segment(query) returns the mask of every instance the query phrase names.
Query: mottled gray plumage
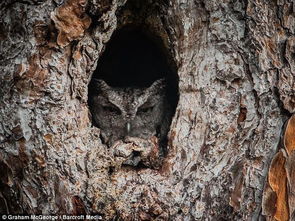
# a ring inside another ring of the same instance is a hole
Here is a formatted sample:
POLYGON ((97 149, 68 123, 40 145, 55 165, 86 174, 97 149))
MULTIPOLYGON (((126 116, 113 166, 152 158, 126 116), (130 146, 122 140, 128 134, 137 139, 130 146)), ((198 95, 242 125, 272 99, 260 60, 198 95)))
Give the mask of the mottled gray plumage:
POLYGON ((122 140, 126 137, 137 137, 147 139, 152 136, 157 136, 162 140, 163 134, 168 130, 167 120, 171 112, 166 97, 166 86, 164 78, 156 81, 149 88, 133 88, 129 87, 125 88, 112 87, 102 80, 95 80, 94 86, 96 89, 97 93, 91 97, 91 101, 90 106, 94 121, 101 130, 102 135, 105 142, 111 145, 118 140, 122 140))

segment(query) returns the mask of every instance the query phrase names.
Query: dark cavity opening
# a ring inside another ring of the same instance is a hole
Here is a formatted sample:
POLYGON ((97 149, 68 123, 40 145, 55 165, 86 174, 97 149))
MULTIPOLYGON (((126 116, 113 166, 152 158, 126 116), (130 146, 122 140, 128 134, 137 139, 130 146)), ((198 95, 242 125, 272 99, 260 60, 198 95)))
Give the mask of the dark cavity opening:
MULTIPOLYGON (((164 44, 161 38, 145 29, 139 26, 125 26, 115 32, 106 46, 105 50, 99 60, 91 81, 89 85, 89 105, 93 117, 96 111, 98 110, 94 105, 93 98, 99 93, 97 88, 96 79, 101 79, 113 88, 117 87, 122 88, 132 87, 133 88, 146 88, 151 86, 156 81, 164 78, 166 83, 166 99, 169 104, 169 118, 165 123, 167 128, 160 131, 166 131, 165 136, 161 135, 160 142, 161 153, 166 154, 167 138, 167 134, 169 130, 172 118, 173 117, 178 100, 178 77, 174 62, 168 48, 164 47, 164 44)), ((99 123, 93 118, 93 124, 101 129, 99 123)), ((103 143, 105 139, 102 137, 103 143)), ((165 112, 167 110, 161 110, 165 112)))
POLYGON ((109 85, 116 87, 126 87, 130 86, 143 87, 151 85, 156 80, 167 76, 171 74, 171 71, 169 67, 167 58, 165 55, 164 49, 160 47, 160 43, 156 38, 151 36, 151 34, 137 27, 125 27, 115 32, 107 45, 105 50, 98 62, 97 68, 94 74, 94 78, 104 79, 109 85))

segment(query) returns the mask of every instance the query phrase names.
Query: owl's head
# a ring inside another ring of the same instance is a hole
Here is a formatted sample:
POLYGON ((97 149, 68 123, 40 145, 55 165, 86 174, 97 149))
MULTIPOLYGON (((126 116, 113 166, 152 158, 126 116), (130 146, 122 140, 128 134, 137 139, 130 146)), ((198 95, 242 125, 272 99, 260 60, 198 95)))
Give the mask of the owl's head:
POLYGON ((96 89, 96 94, 91 97, 91 109, 94 121, 101 130, 102 136, 105 142, 111 145, 116 141, 124 138, 128 136, 131 137, 138 137, 146 139, 152 136, 156 136, 160 133, 160 128, 164 118, 167 101, 166 100, 166 84, 164 79, 161 79, 154 82, 151 86, 144 88, 138 88, 126 87, 128 88, 113 87, 109 86, 104 80, 95 80, 94 86, 96 89))

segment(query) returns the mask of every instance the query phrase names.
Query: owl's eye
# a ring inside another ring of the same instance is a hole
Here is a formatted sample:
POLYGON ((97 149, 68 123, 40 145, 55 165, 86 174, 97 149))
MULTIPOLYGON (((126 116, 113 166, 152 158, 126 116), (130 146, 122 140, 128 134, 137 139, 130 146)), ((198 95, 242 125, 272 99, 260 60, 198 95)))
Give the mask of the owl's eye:
POLYGON ((121 114, 121 112, 118 108, 111 106, 102 106, 102 107, 105 112, 109 112, 114 114, 119 115, 121 114))
POLYGON ((152 111, 153 109, 153 107, 152 106, 148 107, 140 108, 137 113, 140 114, 148 113, 152 111))

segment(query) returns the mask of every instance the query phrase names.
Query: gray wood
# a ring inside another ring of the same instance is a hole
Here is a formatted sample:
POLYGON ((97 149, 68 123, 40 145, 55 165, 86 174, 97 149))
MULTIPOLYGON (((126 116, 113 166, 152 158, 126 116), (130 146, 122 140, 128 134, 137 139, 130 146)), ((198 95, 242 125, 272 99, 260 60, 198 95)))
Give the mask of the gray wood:
POLYGON ((283 124, 295 110, 294 84, 295 80, 295 8, 294 0, 266 1, 230 1, 204 0, 188 1, 172 0, 162 1, 148 0, 135 3, 132 11, 124 0, 106 1, 88 0, 25 0, 21 1, 7 0, 0 3, 0 182, 0 213, 61 214, 98 213, 106 220, 116 219, 127 220, 262 220, 262 196, 270 162, 277 151, 283 124), (122 161, 113 155, 113 151, 101 143, 98 128, 92 126, 87 103, 88 84, 97 62, 114 30, 127 24, 142 22, 155 34, 161 37, 176 67, 179 77, 179 103, 170 129, 168 154, 160 170, 121 167, 122 161))

